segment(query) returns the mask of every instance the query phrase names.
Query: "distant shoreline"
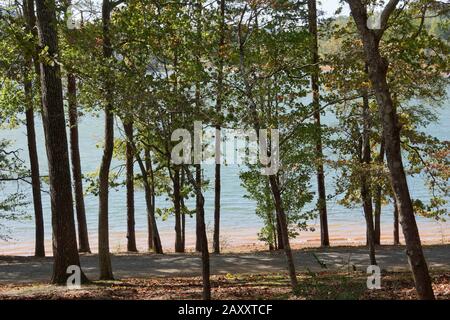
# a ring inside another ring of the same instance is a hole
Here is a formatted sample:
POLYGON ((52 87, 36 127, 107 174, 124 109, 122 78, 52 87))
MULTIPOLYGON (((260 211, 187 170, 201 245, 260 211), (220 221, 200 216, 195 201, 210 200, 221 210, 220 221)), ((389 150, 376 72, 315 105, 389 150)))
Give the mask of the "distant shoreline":
MULTIPOLYGON (((260 228, 252 227, 243 227, 241 228, 225 229, 221 231, 222 247, 223 252, 232 253, 261 251, 268 250, 268 246, 258 240, 257 234, 260 228)), ((339 223, 334 223, 329 225, 330 240, 331 246, 363 246, 366 244, 365 235, 365 226, 363 225, 356 227, 353 225, 347 225, 339 223)), ((450 244, 450 222, 438 222, 430 221, 426 223, 418 223, 421 238, 423 245, 450 244)), ((6 242, 2 241, 0 244, 0 255, 17 256, 33 256, 34 244, 32 241, 15 241, 6 242)), ((291 246, 296 249, 320 247, 320 235, 318 225, 315 231, 302 231, 295 239, 291 239, 291 246)), ((110 232, 110 253, 125 253, 127 244, 126 232, 110 232)), ((175 233, 171 230, 164 230, 159 232, 165 253, 174 252, 174 245, 175 233)), ((393 226, 382 222, 381 245, 393 245, 393 226)), ((136 235, 137 247, 139 252, 143 253, 147 252, 147 233, 142 231, 137 231, 136 235)), ((195 248, 195 238, 193 230, 186 230, 186 252, 193 252, 195 248)), ((91 248, 93 253, 97 253, 97 238, 95 234, 90 234, 90 240, 91 248)), ((45 244, 46 250, 46 255, 51 256, 52 254, 51 240, 47 239, 45 244)), ((404 244, 403 236, 400 229, 400 243, 404 244)), ((212 246, 212 234, 208 234, 208 240, 212 246)))

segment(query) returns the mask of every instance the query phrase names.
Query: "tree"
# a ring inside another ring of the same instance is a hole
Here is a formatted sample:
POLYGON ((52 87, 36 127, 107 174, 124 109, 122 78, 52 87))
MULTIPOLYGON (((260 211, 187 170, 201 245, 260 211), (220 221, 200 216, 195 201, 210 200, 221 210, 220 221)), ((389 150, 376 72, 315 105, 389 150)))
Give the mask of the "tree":
POLYGON ((44 237, 44 224, 41 194, 41 185, 39 167, 39 163, 37 151, 35 127, 34 122, 33 83, 32 85, 33 71, 33 59, 35 47, 33 32, 35 25, 34 2, 33 0, 24 0, 23 5, 23 10, 26 23, 25 31, 30 35, 32 40, 30 46, 26 49, 25 58, 24 87, 26 111, 25 112, 26 118, 27 140, 30 163, 32 185, 33 201, 35 220, 35 256, 40 257, 45 256, 44 237))
MULTIPOLYGON (((370 170, 364 170, 360 177, 361 181, 361 193, 367 229, 367 240, 369 248, 370 262, 372 266, 377 264, 375 254, 375 233, 373 215, 372 199, 370 183, 370 170)), ((371 124, 368 93, 367 89, 363 89, 362 117, 363 123, 362 133, 360 145, 360 161, 363 166, 370 167, 371 161, 370 128, 371 124)))
MULTIPOLYGON (((46 54, 46 60, 40 62, 41 91, 43 111, 43 121, 49 170, 50 193, 52 214, 54 264, 53 268, 52 283, 59 284, 65 284, 68 276, 67 268, 72 265, 80 266, 79 254, 77 248, 72 199, 70 171, 64 113, 62 87, 60 66, 54 61, 58 55, 58 42, 56 26, 55 2, 51 0, 36 0, 37 24, 39 32, 39 45, 46 54)), ((87 280, 83 272, 82 279, 87 280)))
MULTIPOLYGON (((77 88, 77 78, 73 71, 73 63, 69 59, 69 63, 66 64, 67 72, 67 92, 69 124, 70 153, 72 168, 74 194, 75 196, 75 204, 78 227, 78 236, 79 252, 91 252, 90 248, 86 217, 86 213, 83 192, 82 175, 79 145, 78 122, 78 111, 77 88)), ((75 39, 73 34, 74 30, 66 30, 68 46, 73 47, 75 39)), ((70 1, 66 4, 70 6, 70 1)))
POLYGON ((133 252, 137 252, 136 244, 135 227, 135 220, 134 216, 135 212, 134 203, 134 167, 133 134, 133 122, 129 120, 130 121, 124 122, 124 128, 126 139, 126 178, 127 200, 127 251, 133 252))
POLYGON ((80 157, 78 135, 78 119, 77 102, 76 77, 72 72, 67 75, 68 112, 69 113, 70 139, 70 151, 72 166, 73 181, 75 197, 75 203, 78 226, 78 232, 79 252, 86 252, 90 253, 90 249, 84 201, 82 179, 81 162, 80 157))
MULTIPOLYGON (((380 239, 381 237, 381 210, 382 202, 381 204, 382 198, 382 186, 379 182, 376 187, 374 198, 375 209, 374 210, 374 224, 375 240, 375 244, 380 245, 381 243, 380 239)), ((384 165, 384 143, 382 139, 380 142, 379 153, 377 159, 379 165, 384 165)), ((394 244, 399 244, 395 242, 397 238, 394 235, 394 244)))
MULTIPOLYGON (((113 279, 112 267, 111 265, 109 245, 108 199, 109 187, 109 171, 113 153, 114 143, 114 129, 113 100, 112 86, 113 86, 111 73, 107 72, 104 85, 105 115, 105 139, 102 159, 99 172, 99 215, 98 238, 99 261, 100 269, 100 279, 105 280, 113 279)), ((103 0, 102 7, 102 46, 103 56, 106 61, 112 59, 113 49, 111 43, 110 29, 111 17, 111 12, 115 6, 108 0, 103 0)))
POLYGON ((320 223, 321 245, 324 246, 329 246, 328 222, 327 217, 326 194, 324 176, 322 141, 321 125, 320 112, 321 114, 320 105, 319 78, 320 72, 318 42, 317 17, 316 0, 308 0, 308 21, 309 31, 311 35, 311 62, 312 66, 311 81, 311 87, 313 95, 313 100, 314 116, 317 129, 316 147, 317 159, 317 177, 318 199, 318 204, 320 223))
MULTIPOLYGON (((261 109, 265 101, 260 99, 259 93, 260 89, 259 85, 272 77, 279 77, 293 81, 301 79, 303 62, 297 57, 293 58, 294 54, 305 48, 305 34, 302 29, 298 28, 297 21, 302 17, 297 14, 290 15, 290 12, 300 12, 298 3, 288 3, 282 6, 275 5, 263 6, 252 4, 236 5, 237 25, 233 27, 237 30, 236 57, 236 80, 241 90, 237 90, 237 99, 246 107, 239 110, 245 114, 236 115, 240 118, 240 123, 249 126, 258 133, 266 125, 277 128, 279 124, 267 122, 261 109)), ((285 252, 291 285, 294 290, 298 283, 296 276, 294 260, 290 246, 287 213, 282 194, 282 183, 278 174, 270 174, 268 178, 278 222, 280 239, 285 252)), ((296 120, 296 124, 292 124, 283 141, 297 138, 295 129, 302 126, 304 119, 303 105, 294 99, 302 93, 301 88, 289 92, 289 85, 274 85, 280 91, 275 93, 279 101, 288 100, 280 109, 291 111, 289 117, 296 120), (294 118, 299 115, 299 119, 294 118)), ((282 112, 275 109, 274 112, 282 112)), ((269 103, 269 107, 273 105, 269 103)))
POLYGON ((413 205, 409 192, 401 154, 400 127, 397 115, 387 80, 387 74, 389 66, 387 59, 380 54, 379 43, 388 25, 388 21, 400 0, 390 0, 381 13, 380 28, 373 30, 368 28, 368 17, 366 5, 360 0, 347 0, 350 6, 352 16, 362 39, 369 77, 375 94, 383 127, 383 134, 386 150, 386 158, 390 173, 391 182, 396 199, 400 218, 406 244, 409 263, 412 269, 416 288, 419 298, 424 299, 435 299, 426 262, 423 253, 419 234, 414 215, 413 205))
MULTIPOLYGON (((216 125, 216 137, 215 142, 216 146, 215 155, 216 160, 215 169, 215 181, 214 214, 214 226, 213 243, 214 253, 220 253, 220 207, 221 201, 220 197, 221 193, 221 178, 220 149, 221 144, 220 123, 216 125)), ((216 110, 219 115, 222 111, 222 107, 224 98, 224 65, 225 45, 225 26, 226 28, 225 19, 225 0, 219 0, 219 28, 218 57, 217 86, 216 110)))
POLYGON ((194 178, 188 167, 184 164, 183 169, 187 176, 189 181, 193 187, 195 191, 196 195, 196 214, 199 215, 198 223, 199 225, 199 234, 196 236, 200 236, 202 263, 203 297, 204 300, 211 300, 210 268, 210 262, 209 255, 208 244, 204 214, 204 199, 201 188, 201 184, 198 184, 198 180, 194 178))

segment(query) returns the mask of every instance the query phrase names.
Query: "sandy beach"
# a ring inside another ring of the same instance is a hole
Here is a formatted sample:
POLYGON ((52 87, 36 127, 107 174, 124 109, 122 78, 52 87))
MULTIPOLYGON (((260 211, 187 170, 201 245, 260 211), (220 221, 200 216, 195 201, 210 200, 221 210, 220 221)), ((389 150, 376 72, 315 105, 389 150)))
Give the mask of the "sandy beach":
MULTIPOLYGON (((243 227, 242 228, 224 229, 221 234, 222 247, 222 251, 231 253, 260 251, 269 249, 263 242, 258 240, 259 228, 243 227)), ((358 224, 351 225, 334 223, 329 225, 330 238, 331 246, 358 246, 365 245, 365 227, 358 224)), ((426 221, 428 222, 418 222, 422 243, 426 245, 439 244, 450 244, 450 223, 446 222, 426 221)), ((0 255, 25 256, 33 255, 34 245, 33 241, 0 241, 0 255)), ((292 248, 297 249, 308 247, 320 247, 320 235, 318 226, 310 225, 315 231, 302 231, 296 238, 291 240, 292 248)), ((119 253, 126 252, 126 232, 110 232, 110 251, 113 253, 119 253)), ((162 230, 160 233, 162 243, 165 252, 173 252, 175 235, 174 231, 168 230, 162 230)), ((391 245, 393 242, 393 226, 388 224, 382 224, 381 245, 391 245)), ((147 233, 139 230, 136 234, 137 247, 140 252, 147 252, 147 233)), ((193 230, 186 230, 186 252, 194 251, 195 245, 195 235, 193 230)), ((97 252, 97 239, 96 234, 90 234, 90 239, 91 249, 93 253, 97 252)), ((46 246, 46 253, 48 256, 52 255, 51 239, 47 239, 45 244, 46 246)), ((212 239, 212 231, 208 230, 208 239, 212 239)), ((404 243, 403 235, 400 231, 400 240, 403 245, 404 243)))

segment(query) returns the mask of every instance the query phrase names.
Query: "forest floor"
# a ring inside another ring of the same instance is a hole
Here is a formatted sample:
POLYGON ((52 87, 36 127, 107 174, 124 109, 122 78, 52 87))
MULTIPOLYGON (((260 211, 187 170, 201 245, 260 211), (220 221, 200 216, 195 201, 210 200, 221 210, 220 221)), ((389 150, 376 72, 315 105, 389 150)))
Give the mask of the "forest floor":
MULTIPOLYGON (((413 281, 410 272, 383 272, 381 280, 381 289, 369 290, 366 285, 367 274, 359 271, 337 272, 323 271, 321 272, 307 272, 298 274, 299 284, 298 289, 292 292, 287 275, 278 273, 245 275, 239 274, 216 275, 211 277, 212 291, 212 298, 220 300, 230 299, 245 300, 275 299, 292 300, 337 300, 371 300, 375 299, 392 300, 404 300, 417 299, 413 281)), ((45 300, 76 299, 129 300, 159 300, 202 299, 202 283, 200 277, 156 277, 151 279, 141 279, 131 278, 115 281, 95 281, 88 285, 84 285, 79 289, 68 289, 64 286, 56 286, 45 283, 37 283, 17 285, 13 284, 0 285, 0 300, 34 299, 45 300)), ((437 299, 444 300, 450 300, 450 272, 432 272, 433 288, 437 299)))
MULTIPOLYGON (((300 285, 295 294, 291 292, 286 274, 284 251, 267 252, 211 254, 211 267, 213 295, 216 299, 370 299, 412 299, 416 297, 408 265, 404 246, 379 246, 377 250, 377 260, 382 272, 382 290, 368 290, 366 286, 367 276, 366 271, 369 261, 366 247, 349 247, 313 248, 294 250, 294 258, 299 278, 300 285)), ((70 299, 75 298, 92 299, 201 299, 201 260, 199 254, 192 253, 159 255, 150 253, 112 254, 113 271, 117 281, 107 282, 94 280, 98 278, 98 258, 96 254, 82 254, 81 259, 82 269, 93 282, 79 290, 69 290, 65 287, 52 286, 48 284, 51 275, 53 261, 51 257, 42 258, 10 256, 0 256, 0 299, 70 299)), ((450 245, 424 246, 424 253, 433 276, 437 298, 450 299, 450 245)))

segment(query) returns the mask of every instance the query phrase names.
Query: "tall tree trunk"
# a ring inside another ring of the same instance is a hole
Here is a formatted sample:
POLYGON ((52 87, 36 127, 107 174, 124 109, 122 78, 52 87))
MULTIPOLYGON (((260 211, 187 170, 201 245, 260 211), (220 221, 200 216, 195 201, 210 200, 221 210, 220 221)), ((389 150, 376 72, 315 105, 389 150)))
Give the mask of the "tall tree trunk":
POLYGON ((399 215, 397 203, 394 197, 394 215, 393 213, 394 219, 393 235, 394 241, 394 245, 400 245, 399 232, 399 215))
MULTIPOLYGON (((213 243, 213 247, 214 253, 219 254, 220 252, 220 206, 221 198, 220 200, 221 186, 221 164, 217 163, 215 165, 215 183, 214 214, 214 224, 213 243)), ((217 144, 217 138, 216 141, 217 144)))
MULTIPOLYGON (((108 280, 113 279, 112 269, 110 256, 109 241, 108 201, 109 195, 109 171, 113 153, 114 143, 114 121, 112 99, 112 81, 109 74, 105 82, 105 98, 106 102, 105 109, 105 118, 104 141, 103 156, 101 162, 99 174, 99 215, 98 238, 100 277, 101 280, 108 280)), ((104 0, 102 6, 103 45, 103 57, 106 60, 112 57, 112 50, 110 36, 110 21, 111 5, 108 0, 104 0)))
POLYGON ((78 123, 76 81, 75 74, 69 73, 67 78, 68 80, 68 108, 70 132, 70 151, 72 167, 73 182, 75 197, 75 202, 78 227, 78 236, 79 252, 91 252, 89 242, 84 200, 82 181, 82 174, 79 148, 78 129, 78 123))
MULTIPOLYGON (((202 243, 203 239, 202 228, 202 211, 204 211, 202 200, 203 197, 201 187, 202 189, 202 185, 201 158, 200 163, 195 165, 195 189, 199 188, 196 193, 196 252, 202 252, 202 243)), ((199 44, 202 43, 202 4, 201 0, 197 0, 195 3, 195 8, 196 32, 196 40, 199 44)), ((196 110, 200 115, 201 111, 201 99, 200 84, 200 80, 197 79, 195 85, 195 106, 196 110)), ((195 60, 198 66, 201 67, 201 50, 199 46, 197 46, 197 50, 195 53, 195 60)), ((209 276, 208 279, 209 282, 209 276)))
MULTIPOLYGON (((213 245, 214 253, 220 253, 220 206, 221 202, 220 198, 221 190, 221 163, 220 165, 221 157, 221 144, 220 123, 216 127, 215 150, 215 187, 214 226, 213 245)), ((216 110, 219 117, 222 110, 223 94, 223 77, 224 61, 225 29, 225 0, 220 0, 220 33, 218 53, 219 53, 219 60, 217 84, 217 95, 216 110)))
POLYGON ((198 201, 197 203, 198 207, 200 234, 202 262, 202 273, 203 295, 203 300, 211 300, 210 268, 210 262, 207 237, 206 230, 204 210, 204 199, 201 188, 201 179, 200 183, 193 177, 189 169, 185 165, 183 168, 192 186, 194 187, 198 201))
POLYGON ((134 170, 133 135, 133 121, 123 121, 124 129, 127 141, 126 142, 126 188, 127 196, 126 194, 127 202, 127 251, 132 252, 137 252, 135 230, 135 217, 134 194, 134 170))
POLYGON ((173 199, 175 211, 175 252, 184 252, 182 241, 181 218, 181 203, 180 176, 180 172, 179 168, 175 168, 173 175, 173 199))
POLYGON ((318 130, 316 140, 316 157, 318 161, 317 168, 318 203, 320 221, 321 239, 321 246, 330 246, 329 240, 328 225, 327 215, 326 194, 324 176, 322 141, 321 125, 320 104, 319 79, 319 74, 320 70, 319 65, 318 40, 316 0, 308 0, 308 19, 309 31, 311 35, 311 49, 313 69, 311 76, 311 86, 313 94, 313 103, 315 124, 318 130))
MULTIPOLYGON (((374 203, 375 201, 375 244, 380 245, 381 243, 380 239, 381 237, 381 199, 382 187, 379 183, 376 187, 375 196, 374 203)), ((383 166, 384 160, 384 140, 381 138, 379 155, 377 159, 378 164, 380 167, 383 166)))
POLYGON ((275 222, 276 217, 274 217, 274 213, 270 205, 270 201, 273 201, 270 196, 270 192, 271 192, 269 179, 265 179, 265 186, 264 193, 268 195, 266 199, 267 203, 267 207, 268 209, 266 213, 267 217, 267 221, 269 228, 270 231, 271 229, 271 236, 269 238, 271 237, 272 239, 273 240, 269 242, 269 249, 270 251, 278 249, 277 242, 277 229, 276 231, 277 226, 275 222))
POLYGON ((363 108, 362 112, 363 122, 363 131, 362 135, 360 161, 362 165, 362 169, 360 181, 361 181, 361 194, 363 205, 364 214, 366 222, 367 237, 367 241, 369 248, 370 265, 376 265, 375 246, 375 240, 373 218, 372 198, 370 188, 370 170, 371 160, 370 137, 370 118, 369 101, 367 92, 364 92, 363 97, 363 108))
POLYGON ((210 300, 211 298, 210 270, 210 265, 207 236, 206 231, 205 219, 204 206, 204 199, 201 195, 199 206, 200 220, 199 218, 200 226, 201 242, 202 264, 202 272, 203 294, 203 300, 210 300))
MULTIPOLYGON (((434 299, 434 295, 426 261, 423 252, 412 203, 402 160, 400 137, 400 126, 395 106, 393 102, 387 81, 388 62, 386 58, 382 57, 379 50, 379 42, 384 30, 371 30, 367 28, 367 10, 361 0, 347 0, 351 8, 351 12, 361 36, 369 69, 369 75, 379 108, 383 129, 383 133, 386 149, 387 164, 390 171, 390 177, 396 200, 406 245, 406 251, 414 279, 417 292, 420 299, 434 299)), ((395 8, 398 0, 390 0, 383 12, 382 28, 385 28, 390 14, 395 8)))
POLYGON ((277 240, 278 244, 277 249, 281 250, 284 249, 284 245, 282 235, 281 229, 281 225, 278 214, 276 214, 276 227, 277 233, 276 231, 277 236, 277 240))
POLYGON ((155 212, 155 206, 154 183, 153 170, 150 155, 150 153, 147 149, 145 152, 145 166, 138 152, 134 152, 140 168, 143 180, 145 195, 147 211, 148 233, 148 243, 149 251, 153 249, 155 253, 163 254, 163 250, 156 221, 155 212), (150 172, 150 177, 148 173, 148 172, 150 172))
MULTIPOLYGON (((275 208, 278 220, 279 232, 282 241, 279 245, 283 244, 284 249, 287 261, 287 266, 293 290, 297 287, 298 283, 296 276, 295 268, 288 233, 288 225, 287 218, 285 213, 281 195, 281 191, 279 185, 278 177, 275 173, 269 176, 269 182, 273 199, 274 197, 275 208)), ((244 51, 245 42, 242 38, 242 29, 239 25, 238 31, 238 35, 240 59, 240 71, 244 81, 245 91, 249 104, 249 109, 253 127, 257 135, 258 141, 260 137, 259 134, 261 125, 258 113, 257 105, 254 98, 252 86, 250 85, 245 66, 245 49, 244 51)))
MULTIPOLYGON (((26 117, 27 142, 30 161, 31 181, 32 185, 33 203, 35 223, 35 248, 34 255, 37 257, 45 257, 44 234, 44 225, 41 192, 41 187, 39 167, 34 119, 33 96, 32 82, 29 78, 31 73, 32 65, 31 56, 26 63, 26 71, 24 75, 24 91, 26 103, 26 109, 25 113, 26 117)), ((28 15, 25 1, 24 5, 26 18, 28 15)))
MULTIPOLYGON (((185 243, 186 245, 185 236, 185 213, 186 207, 184 201, 184 196, 181 196, 180 202, 181 206, 181 211, 182 209, 181 216, 181 232, 182 244, 183 252, 185 252, 185 243)), ((181 180, 180 185, 181 183, 181 189, 183 190, 185 182, 185 174, 184 170, 182 170, 181 175, 181 180)))
POLYGON ((272 229, 273 245, 273 250, 277 250, 279 249, 278 246, 276 225, 275 221, 276 217, 273 216, 273 212, 272 211, 270 212, 271 216, 272 229))
MULTIPOLYGON (((77 247, 72 198, 70 170, 63 102, 61 71, 58 63, 51 64, 41 61, 40 66, 41 92, 43 111, 43 122, 49 170, 50 197, 51 201, 53 238, 53 248, 54 262, 52 278, 52 283, 59 284, 65 284, 69 275, 66 273, 69 266, 74 265, 80 266, 80 262, 77 247)), ((48 48, 48 57, 58 56, 58 42, 56 26, 57 24, 54 0, 36 0, 37 22, 39 33, 39 46, 48 48)), ((83 272, 81 272, 82 282, 87 280, 83 272)))
POLYGON ((113 148, 113 133, 114 119, 113 115, 109 109, 112 106, 106 106, 107 110, 105 112, 105 141, 102 159, 99 174, 99 215, 98 238, 99 261, 100 271, 100 280, 108 280, 113 279, 112 269, 110 257, 109 242, 109 221, 108 216, 109 181, 109 171, 112 158, 113 148))
MULTIPOLYGON (((196 195, 196 240, 195 251, 200 252, 202 251, 202 237, 201 214, 201 200, 198 195, 197 193, 196 195)), ((195 178, 196 184, 201 185, 201 165, 197 164, 199 165, 195 165, 195 178)))
POLYGON ((282 201, 281 194, 279 187, 278 179, 276 175, 270 175, 269 180, 271 187, 275 203, 276 212, 279 219, 281 235, 283 245, 287 261, 287 263, 290 279, 291 285, 293 288, 297 288, 298 283, 296 275, 295 266, 291 249, 289 240, 288 231, 287 219, 282 201))
MULTIPOLYGON (((295 267, 289 241, 287 218, 284 210, 278 178, 276 174, 269 175, 269 181, 273 198, 274 198, 275 208, 278 220, 282 242, 284 249, 287 261, 287 265, 291 283, 294 290, 297 287, 298 283, 296 276, 295 267)), ((258 109, 253 94, 253 90, 248 78, 248 73, 246 70, 245 57, 245 42, 242 36, 242 28, 239 24, 238 31, 239 53, 239 66, 241 75, 244 83, 245 93, 249 103, 249 109, 253 127, 257 135, 257 139, 259 139, 259 133, 261 125, 258 113, 258 109)))

